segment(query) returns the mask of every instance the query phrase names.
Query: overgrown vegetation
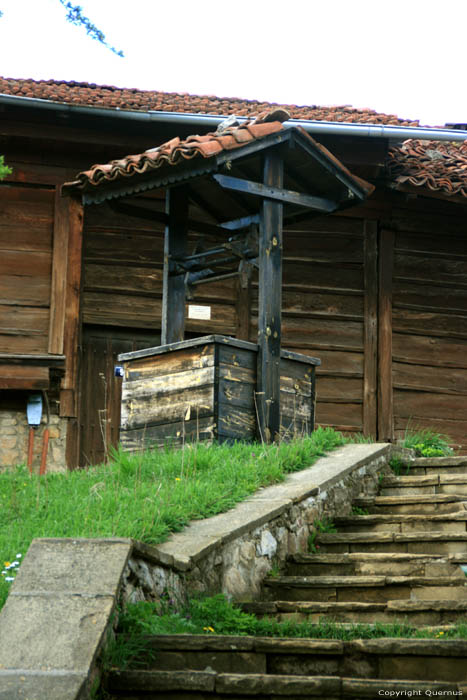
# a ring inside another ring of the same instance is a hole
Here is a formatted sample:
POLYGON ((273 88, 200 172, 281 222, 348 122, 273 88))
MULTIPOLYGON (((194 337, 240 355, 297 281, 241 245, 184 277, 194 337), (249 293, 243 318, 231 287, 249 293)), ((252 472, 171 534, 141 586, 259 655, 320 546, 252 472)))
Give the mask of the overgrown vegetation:
POLYGON ((215 596, 191 600, 177 612, 174 608, 174 604, 168 596, 160 604, 144 602, 128 605, 125 611, 120 614, 117 638, 108 650, 106 664, 122 667, 143 663, 146 652, 144 636, 163 634, 247 635, 258 636, 349 640, 388 637, 411 638, 467 638, 467 622, 461 622, 448 628, 416 628, 405 622, 341 625, 330 620, 317 623, 290 621, 280 622, 268 617, 260 619, 229 603, 221 593, 215 596))
MULTIPOLYGON (((133 455, 116 450, 107 464, 60 474, 30 475, 25 466, 0 474, 0 563, 12 561, 18 553, 25 554, 34 537, 100 537, 115 536, 130 537, 150 543, 162 542, 172 532, 181 530, 190 520, 205 518, 230 509, 260 488, 282 481, 289 473, 309 467, 322 455, 345 442, 341 434, 330 429, 319 428, 313 434, 302 439, 278 445, 239 443, 232 445, 185 445, 184 449, 155 450, 133 455)), ((0 607, 6 598, 9 586, 5 575, 0 577, 0 607)))
MULTIPOLYGON (((434 457, 449 456, 453 454, 453 449, 449 446, 450 438, 447 436, 428 429, 420 430, 407 430, 402 443, 402 447, 412 449, 415 451, 417 457, 434 457)), ((389 465, 396 476, 402 476, 410 474, 410 462, 398 456, 390 458, 389 465)))
POLYGON ((414 449, 417 455, 421 457, 429 457, 448 456, 453 454, 453 451, 449 444, 450 440, 448 436, 435 432, 429 429, 424 429, 415 431, 408 430, 404 436, 403 447, 407 448, 414 449))
POLYGON ((337 530, 332 520, 328 518, 324 517, 323 519, 319 519, 314 521, 313 526, 313 530, 310 534, 308 538, 308 549, 310 553, 317 553, 320 545, 316 545, 316 540, 317 536, 321 533, 336 533, 337 530))

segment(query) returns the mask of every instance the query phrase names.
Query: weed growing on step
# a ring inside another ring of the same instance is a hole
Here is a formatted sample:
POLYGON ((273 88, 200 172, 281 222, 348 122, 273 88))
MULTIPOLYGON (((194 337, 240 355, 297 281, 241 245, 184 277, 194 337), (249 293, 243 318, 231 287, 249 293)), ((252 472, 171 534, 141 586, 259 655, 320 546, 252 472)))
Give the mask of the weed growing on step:
POLYGON ((162 612, 157 604, 145 602, 128 605, 120 617, 116 640, 106 659, 106 664, 121 667, 143 662, 145 652, 142 648, 138 659, 138 644, 142 645, 147 644, 148 635, 198 634, 239 635, 277 637, 347 640, 360 639, 385 638, 467 639, 467 622, 461 622, 455 625, 443 628, 435 627, 416 628, 404 621, 385 624, 381 623, 369 624, 339 624, 331 620, 325 620, 318 623, 303 622, 291 620, 281 622, 271 618, 258 618, 252 614, 244 612, 228 601, 221 593, 212 597, 193 599, 179 612, 162 612))
POLYGON ((313 526, 313 530, 310 534, 308 538, 308 548, 309 552, 313 553, 317 553, 319 547, 316 543, 316 539, 320 533, 336 533, 337 530, 332 520, 328 518, 324 517, 323 519, 319 519, 314 521, 313 526))
POLYGON ((448 456, 453 454, 453 449, 449 446, 450 438, 446 435, 440 434, 428 429, 423 429, 416 431, 407 430, 404 438, 403 447, 413 449, 416 451, 417 456, 424 457, 429 457, 448 456))
POLYGON ((357 506, 353 506, 352 509, 352 515, 357 516, 365 516, 370 514, 368 509, 357 506))
POLYGON ((410 471, 410 464, 406 462, 402 459, 398 457, 392 457, 389 461, 389 465, 396 476, 408 475, 410 471))
MULTIPOLYGON (((155 450, 137 454, 114 451, 108 463, 61 474, 31 475, 25 467, 0 473, 0 562, 8 560, 12 552, 26 552, 34 537, 128 537, 151 543, 162 542, 173 532, 182 530, 190 520, 205 518, 230 509, 260 488, 282 481, 290 473, 310 467, 321 455, 345 443, 342 435, 328 428, 318 428, 313 434, 302 439, 276 445, 241 443, 209 446, 205 444, 186 445, 184 449, 155 450)), ((0 576, 0 608, 8 594, 9 583, 0 576)))

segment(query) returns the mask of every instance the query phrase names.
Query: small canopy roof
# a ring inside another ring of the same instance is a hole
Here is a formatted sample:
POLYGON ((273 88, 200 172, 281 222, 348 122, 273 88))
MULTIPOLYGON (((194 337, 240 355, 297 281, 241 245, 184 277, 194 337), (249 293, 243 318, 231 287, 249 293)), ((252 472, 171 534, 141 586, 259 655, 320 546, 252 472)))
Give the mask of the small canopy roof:
POLYGON ((194 201, 209 203, 208 211, 214 212, 218 221, 227 221, 255 214, 258 210, 258 196, 280 200, 284 205, 284 219, 306 210, 322 214, 357 204, 371 193, 375 187, 352 174, 326 149, 315 141, 302 128, 282 126, 288 115, 284 110, 276 110, 239 125, 233 117, 221 124, 216 132, 181 140, 177 137, 158 147, 102 165, 94 165, 89 170, 79 173, 76 180, 65 184, 62 189, 64 194, 81 194, 85 204, 98 203, 111 199, 133 196, 146 191, 187 183, 194 201), (284 183, 281 194, 266 189, 263 184, 263 157, 269 148, 279 149, 284 162, 284 183))

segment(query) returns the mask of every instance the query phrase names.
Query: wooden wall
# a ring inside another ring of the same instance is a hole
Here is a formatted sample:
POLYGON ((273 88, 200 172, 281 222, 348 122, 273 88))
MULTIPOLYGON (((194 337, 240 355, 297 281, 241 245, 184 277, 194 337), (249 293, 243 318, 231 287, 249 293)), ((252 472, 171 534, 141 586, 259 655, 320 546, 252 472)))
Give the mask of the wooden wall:
POLYGON ((0 353, 34 354, 47 353, 51 286, 52 252, 52 239, 54 215, 54 189, 49 187, 24 186, 13 183, 2 185, 0 203, 0 318, 2 319, 0 329, 0 353))
POLYGON ((400 228, 394 235, 393 295, 392 312, 393 334, 393 360, 392 367, 395 437, 402 437, 406 428, 429 428, 449 435, 454 443, 467 448, 467 225, 465 217, 457 218, 446 215, 443 219, 435 217, 417 230, 400 228))
MULTIPOLYGON (((299 227, 284 230, 283 319, 283 347, 321 358, 322 366, 317 368, 317 424, 330 425, 346 432, 359 432, 363 430, 364 324, 364 225, 362 219, 343 216, 317 218, 299 227)), ((256 298, 253 304, 253 318, 257 312, 256 298)))

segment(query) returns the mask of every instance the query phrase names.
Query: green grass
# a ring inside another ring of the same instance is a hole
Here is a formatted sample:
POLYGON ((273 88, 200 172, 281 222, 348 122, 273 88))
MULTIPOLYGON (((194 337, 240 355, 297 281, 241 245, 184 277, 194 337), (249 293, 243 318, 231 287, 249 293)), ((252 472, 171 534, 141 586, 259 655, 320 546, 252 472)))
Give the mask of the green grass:
MULTIPOLYGON (((190 520, 205 518, 228 510, 262 487, 282 481, 288 473, 310 467, 320 456, 346 442, 341 434, 329 429, 319 429, 303 439, 277 445, 238 443, 231 445, 186 445, 184 449, 158 450, 132 455, 119 451, 114 453, 109 463, 91 468, 63 473, 31 476, 25 467, 0 473, 0 565, 14 560, 17 554, 24 556, 34 537, 101 537, 114 536, 129 537, 152 543, 162 542, 173 532, 181 530, 190 520)), ((0 576, 0 607, 5 601, 10 585, 4 580, 9 572, 0 576)))
POLYGON ((435 432, 429 429, 423 429, 421 430, 409 430, 406 432, 402 446, 406 448, 414 449, 417 455, 421 457, 427 457, 448 456, 453 454, 453 449, 449 446, 450 439, 448 436, 435 432))
POLYGON ((144 658, 145 650, 144 636, 165 634, 246 635, 256 636, 346 640, 390 637, 395 638, 467 639, 467 622, 462 622, 445 629, 433 627, 416 628, 403 621, 385 624, 381 623, 340 625, 330 620, 314 623, 291 621, 279 622, 272 618, 257 619, 254 615, 244 612, 230 603, 221 593, 212 597, 193 599, 180 609, 167 596, 160 604, 145 602, 128 605, 120 615, 116 641, 109 649, 106 664, 122 667, 139 663, 137 657, 144 658))

